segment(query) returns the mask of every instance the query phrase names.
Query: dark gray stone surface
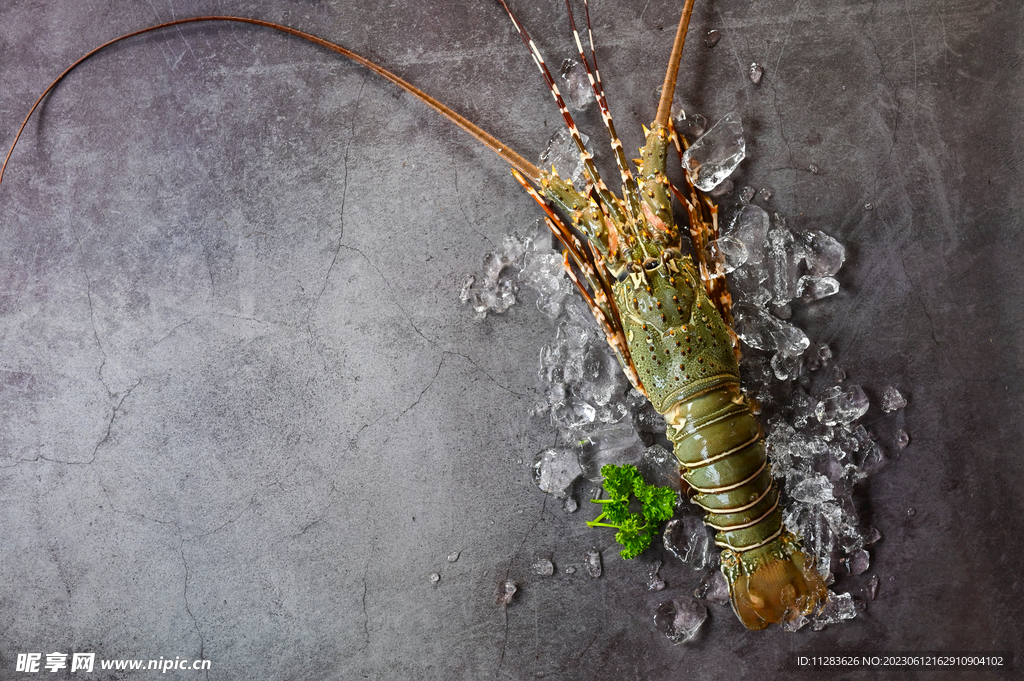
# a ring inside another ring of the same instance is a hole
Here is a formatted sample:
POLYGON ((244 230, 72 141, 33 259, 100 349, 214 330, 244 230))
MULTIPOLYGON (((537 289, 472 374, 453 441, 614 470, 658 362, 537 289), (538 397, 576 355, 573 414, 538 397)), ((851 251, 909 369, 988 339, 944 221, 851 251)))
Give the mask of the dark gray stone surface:
MULTIPOLYGON (((359 67, 296 39, 248 26, 196 25, 140 37, 106 51, 73 73, 30 122, 0 189, 0 679, 30 678, 13 670, 17 652, 94 651, 101 658, 207 658, 210 679, 558 679, 783 678, 792 651, 1019 650, 1021 641, 1022 319, 1022 5, 1008 1, 807 2, 699 2, 683 64, 682 95, 710 119, 738 109, 747 125, 750 151, 736 182, 774 190, 767 207, 788 216, 792 227, 824 229, 849 248, 839 296, 799 310, 797 320, 873 397, 869 419, 882 432, 896 422, 877 408, 882 389, 892 383, 910 397, 902 417, 912 444, 861 491, 864 518, 883 532, 869 574, 836 585, 857 592, 872 574, 882 579, 879 595, 856 620, 815 633, 746 632, 728 609, 716 605, 697 643, 674 647, 652 626, 653 609, 666 598, 691 592, 699 576, 677 562, 661 569, 670 589, 654 595, 643 588, 651 556, 626 564, 606 534, 585 528, 589 508, 570 515, 531 485, 529 463, 556 435, 528 414, 538 397, 536 358, 552 327, 528 302, 478 324, 458 299, 459 283, 508 230, 527 226, 540 214, 498 158, 406 94, 359 67), (595 545, 604 551, 604 577, 563 573, 595 545), (521 585, 507 611, 494 604, 495 586, 506 577, 521 585), (560 572, 546 579, 528 571, 535 553, 551 553, 560 572), (766 68, 760 87, 745 76, 754 59, 766 68), (711 27, 723 34, 712 50, 698 38, 711 27)), ((224 12, 280 21, 342 43, 382 63, 534 159, 561 122, 527 55, 496 2, 96 1, 87 3, 7 2, 0 10, 0 140, 7 145, 36 94, 76 57, 111 37, 172 18, 224 12)), ((682 2, 607 0, 592 7, 603 77, 626 149, 639 146, 682 2)), ((551 63, 573 54, 563 6, 547 0, 515 3, 551 63)), ((960 674, 860 672, 840 678, 966 678, 960 674)), ((135 678, 99 670, 87 678, 135 678)), ((596 117, 580 120, 600 140, 596 117)))

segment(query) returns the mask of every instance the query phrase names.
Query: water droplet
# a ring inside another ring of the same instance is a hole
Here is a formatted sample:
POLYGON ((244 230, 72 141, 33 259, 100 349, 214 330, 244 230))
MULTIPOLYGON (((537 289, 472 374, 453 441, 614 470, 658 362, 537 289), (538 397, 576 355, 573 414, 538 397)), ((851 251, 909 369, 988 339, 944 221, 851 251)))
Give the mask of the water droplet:
POLYGON ((817 174, 820 172, 820 168, 815 164, 811 163, 808 167, 808 171, 812 173, 813 174, 817 174))
POLYGON ((908 516, 912 516, 911 517, 916 515, 916 509, 912 508, 909 508, 907 512, 908 516))
POLYGON ((868 202, 864 204, 864 209, 868 211, 870 211, 874 209, 873 203, 868 202))
POLYGON ((447 561, 450 563, 454 563, 459 559, 460 555, 460 551, 454 551, 447 556, 447 561))
POLYGON ((441 577, 438 573, 431 573, 428 578, 431 583, 436 584, 440 581, 441 577))
POLYGON ((705 39, 705 43, 708 48, 713 48, 720 41, 721 37, 721 33, 716 29, 712 29, 707 32, 705 39))
POLYGON ((565 573, 570 575, 575 574, 576 570, 577 569, 573 566, 569 566, 565 568, 565 573))

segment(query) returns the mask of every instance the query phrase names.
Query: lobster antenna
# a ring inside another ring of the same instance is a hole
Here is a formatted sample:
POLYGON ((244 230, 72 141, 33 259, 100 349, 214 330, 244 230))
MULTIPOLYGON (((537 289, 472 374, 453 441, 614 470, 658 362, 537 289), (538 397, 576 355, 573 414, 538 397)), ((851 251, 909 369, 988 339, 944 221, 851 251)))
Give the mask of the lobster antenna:
POLYGON ((663 127, 668 126, 681 56, 689 23, 693 8, 694 0, 686 0, 677 30, 663 85, 656 116, 654 123, 663 127))
POLYGON ((149 32, 183 24, 207 21, 224 21, 250 24, 269 28, 302 38, 340 54, 358 63, 401 88, 437 111, 497 154, 533 182, 539 182, 541 174, 538 168, 499 140, 451 109, 396 75, 373 62, 341 46, 305 32, 275 23, 249 18, 229 16, 204 16, 171 21, 132 32, 111 40, 90 51, 76 61, 55 79, 43 92, 33 105, 18 130, 0 170, 0 182, 16 145, 30 118, 44 98, 76 67, 104 48, 126 39, 149 32))
POLYGON ((593 72, 586 57, 574 19, 573 14, 569 0, 565 0, 570 25, 582 64, 587 73, 590 84, 601 113, 604 124, 609 134, 614 157, 618 168, 623 189, 623 195, 632 216, 640 215, 640 208, 637 199, 637 187, 630 171, 622 148, 622 144, 617 134, 600 81, 590 22, 588 4, 585 0, 587 26, 590 37, 591 57, 594 63, 593 72))

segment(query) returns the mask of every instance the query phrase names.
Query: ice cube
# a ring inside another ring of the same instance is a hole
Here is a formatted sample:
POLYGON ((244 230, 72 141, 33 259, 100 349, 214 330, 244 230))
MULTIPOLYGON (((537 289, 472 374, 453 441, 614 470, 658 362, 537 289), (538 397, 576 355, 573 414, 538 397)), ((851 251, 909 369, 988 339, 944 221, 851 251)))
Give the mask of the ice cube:
POLYGON ((748 69, 748 74, 750 79, 753 84, 757 85, 760 83, 763 76, 763 68, 758 62, 752 62, 748 69))
POLYGON ((821 612, 812 618, 812 626, 815 631, 819 631, 829 624, 835 624, 844 620, 851 619, 856 616, 856 609, 852 595, 848 593, 838 594, 829 591, 828 599, 821 612))
POLYGON ((762 263, 766 254, 766 242, 770 221, 768 213, 762 208, 755 204, 747 203, 739 212, 736 217, 724 233, 740 241, 746 246, 747 254, 746 264, 757 265, 762 263))
POLYGON ((807 275, 814 277, 831 277, 839 271, 845 259, 845 249, 842 244, 830 236, 820 231, 814 230, 800 233, 798 237, 807 267, 807 275))
POLYGON ((803 480, 790 490, 790 495, 796 500, 806 503, 821 504, 833 498, 833 485, 826 477, 820 474, 815 474, 803 480))
POLYGON ((812 277, 808 275, 804 275, 798 281, 796 290, 796 294, 803 302, 809 302, 833 295, 838 292, 840 286, 838 281, 831 277, 812 277))
POLYGON ((707 617, 707 609, 704 604, 692 598, 678 597, 664 603, 657 608, 654 619, 656 627, 665 634, 668 639, 677 645, 693 640, 707 617))
POLYGON ((599 578, 602 574, 602 564, 600 552, 596 549, 592 548, 585 553, 585 563, 589 576, 593 579, 599 578))
POLYGON ((609 464, 637 464, 643 455, 645 447, 630 423, 620 423, 604 427, 593 432, 581 442, 582 448, 578 456, 583 475, 594 483, 600 481, 602 477, 600 471, 603 466, 609 464))
POLYGON ((799 279, 799 267, 802 255, 798 248, 794 235, 787 229, 773 229, 768 232, 767 238, 768 244, 768 258, 767 262, 771 289, 773 301, 777 304, 784 304, 795 298, 799 279))
POLYGON ((723 274, 728 274, 747 262, 749 254, 745 244, 740 240, 733 237, 725 236, 707 243, 704 250, 704 256, 708 263, 719 263, 717 271, 723 274))
POLYGON ((906 407, 907 402, 895 386, 888 386, 884 389, 881 404, 882 410, 886 413, 890 413, 906 407))
POLYGON ((695 186, 701 191, 710 192, 732 173, 745 156, 745 143, 741 121, 737 112, 730 112, 690 146, 683 155, 683 166, 695 186))
POLYGON ((708 529, 700 519, 688 513, 682 517, 670 519, 663 532, 663 543, 670 552, 685 563, 698 570, 711 566, 718 557, 713 550, 713 541, 708 529))
POLYGON ((662 487, 668 487, 678 492, 680 488, 680 464, 675 455, 656 443, 645 450, 638 466, 639 471, 646 483, 662 487))
POLYGON ((560 498, 566 498, 568 487, 583 473, 574 450, 550 448, 542 451, 536 456, 534 466, 534 480, 541 490, 560 498))
POLYGON ((534 573, 540 576, 549 577, 553 575, 555 570, 554 564, 549 558, 541 556, 537 556, 531 566, 534 573))
POLYGON ((730 596, 727 582, 724 576, 720 570, 714 570, 704 577, 694 592, 695 597, 704 599, 715 604, 724 605, 730 603, 730 596))
POLYGON ((850 573, 854 575, 858 575, 867 571, 870 565, 870 554, 865 549, 857 549, 850 557, 850 573))
MULTIPOLYGON (((570 133, 564 129, 559 129, 549 140, 547 145, 540 155, 539 166, 546 171, 553 165, 561 178, 572 182, 578 190, 583 190, 586 182, 584 170, 585 166, 577 146, 570 133)), ((583 133, 579 133, 585 147, 590 151, 589 143, 589 137, 583 133)))
POLYGON ((816 416, 821 423, 830 426, 842 424, 850 424, 865 414, 869 407, 869 401, 862 388, 856 385, 850 385, 845 387, 835 386, 826 389, 816 409, 816 416))
POLYGON ((660 591, 664 589, 666 585, 663 579, 658 575, 662 562, 659 560, 654 563, 648 573, 647 589, 650 591, 660 591))
POLYGON ((589 77, 584 66, 580 63, 573 59, 565 59, 559 72, 566 84, 560 90, 566 103, 575 110, 582 110, 595 100, 592 88, 589 81, 589 77))
POLYGON ((809 340, 802 330, 773 316, 761 308, 744 302, 736 304, 733 309, 734 319, 734 329, 744 343, 753 348, 768 351, 776 350, 788 357, 797 357, 809 347, 809 340))

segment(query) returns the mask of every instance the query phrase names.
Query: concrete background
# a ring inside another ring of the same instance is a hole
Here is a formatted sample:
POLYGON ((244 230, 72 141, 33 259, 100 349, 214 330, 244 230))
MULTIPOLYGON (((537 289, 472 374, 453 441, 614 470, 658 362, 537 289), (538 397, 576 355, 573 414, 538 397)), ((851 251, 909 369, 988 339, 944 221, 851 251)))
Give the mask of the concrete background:
MULTIPOLYGON (((1008 1, 804 2, 699 2, 683 64, 682 95, 712 120, 736 108, 748 129, 749 156, 735 180, 775 192, 766 207, 787 215, 793 228, 822 228, 848 246, 840 295, 799 311, 798 320, 875 399, 892 383, 911 399, 902 417, 912 445, 861 490, 862 514, 883 533, 868 575, 836 585, 857 592, 872 573, 881 579, 880 595, 855 621, 821 631, 747 633, 727 608, 714 607, 698 643, 672 647, 652 625, 653 607, 672 595, 690 593, 700 576, 679 563, 666 562, 667 592, 647 594, 644 573, 657 554, 629 564, 619 559, 609 536, 586 528, 589 508, 569 515, 530 483, 531 457, 556 439, 551 427, 528 416, 537 398, 536 358, 552 327, 528 301, 479 324, 458 300, 459 283, 509 229, 526 227, 540 214, 499 159, 417 101, 361 68, 294 38, 251 27, 201 24, 136 38, 100 54, 66 80, 30 123, 0 189, 0 679, 13 679, 17 652, 94 651, 99 658, 207 658, 211 671, 167 673, 179 679, 560 679, 783 678, 792 651, 1017 650, 1021 649, 1022 311, 1022 4, 1008 1), (604 577, 564 574, 594 544, 604 551, 604 577), (494 587, 507 576, 522 586, 507 611, 494 604, 494 587), (552 554, 560 573, 544 579, 528 571, 535 553, 552 554), (760 87, 745 78, 754 59, 766 67, 760 87), (723 34, 712 50, 698 38, 711 27, 723 34)), ((0 10, 0 139, 6 146, 37 93, 76 57, 109 38, 172 18, 224 12, 279 21, 340 42, 382 63, 533 159, 561 121, 500 6, 493 2, 181 1, 67 3, 8 0, 0 10)), ((592 7, 603 77, 626 149, 638 147, 641 123, 649 122, 681 2, 605 0, 592 7)), ((514 4, 551 63, 573 54, 563 6, 544 0, 514 4)), ((863 671, 821 675, 839 678, 966 678, 959 674, 863 671)), ((881 430, 900 424, 875 408, 867 416, 881 430)), ((100 672, 66 678, 137 678, 100 672)), ((601 140, 595 116, 579 121, 601 140)))

